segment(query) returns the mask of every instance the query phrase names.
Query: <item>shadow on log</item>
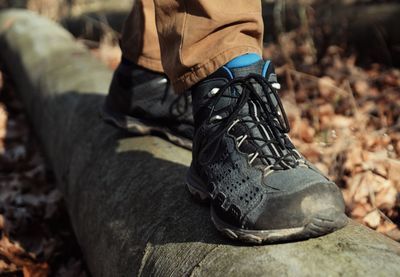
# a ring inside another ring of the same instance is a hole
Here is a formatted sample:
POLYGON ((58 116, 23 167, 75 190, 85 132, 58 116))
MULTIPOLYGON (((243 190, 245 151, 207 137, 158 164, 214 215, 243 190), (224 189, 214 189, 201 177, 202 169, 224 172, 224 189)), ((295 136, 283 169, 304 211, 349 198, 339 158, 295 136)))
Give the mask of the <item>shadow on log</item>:
POLYGON ((98 109, 107 91, 112 73, 102 63, 91 56, 87 49, 75 42, 69 33, 54 23, 29 12, 16 10, 0 12, 0 56, 3 64, 13 78, 38 136, 65 198, 73 227, 89 268, 94 276, 308 276, 318 275, 337 276, 343 275, 358 276, 400 276, 400 251, 399 244, 361 225, 354 223, 339 231, 324 237, 301 242, 253 247, 233 244, 217 233, 211 224, 208 207, 192 202, 183 186, 185 173, 190 160, 190 153, 155 137, 130 137, 103 123, 98 116, 98 109))

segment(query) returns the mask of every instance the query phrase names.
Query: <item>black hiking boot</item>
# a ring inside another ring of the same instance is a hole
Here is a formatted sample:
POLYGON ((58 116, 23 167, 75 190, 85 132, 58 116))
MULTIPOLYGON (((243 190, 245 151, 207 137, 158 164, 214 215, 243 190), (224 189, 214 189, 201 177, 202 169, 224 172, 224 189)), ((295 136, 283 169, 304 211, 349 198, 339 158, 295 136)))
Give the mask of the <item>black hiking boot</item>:
POLYGON ((173 89, 170 85, 168 79, 165 75, 155 72, 149 70, 124 60, 123 60, 116 70, 107 96, 101 112, 102 117, 105 121, 136 135, 159 134, 166 136, 172 142, 186 148, 191 149, 194 129, 193 124, 191 97, 190 92, 178 96, 174 94, 173 89))
POLYGON ((211 218, 217 229, 232 239, 258 244, 284 241, 301 240, 330 233, 346 225, 348 219, 344 212, 345 208, 342 196, 338 187, 305 159, 296 149, 291 142, 288 135, 289 130, 288 121, 277 92, 279 87, 272 63, 261 61, 249 65, 231 69, 225 66, 192 88, 195 125, 195 135, 193 143, 193 160, 187 176, 187 187, 191 193, 202 200, 211 199, 211 218))

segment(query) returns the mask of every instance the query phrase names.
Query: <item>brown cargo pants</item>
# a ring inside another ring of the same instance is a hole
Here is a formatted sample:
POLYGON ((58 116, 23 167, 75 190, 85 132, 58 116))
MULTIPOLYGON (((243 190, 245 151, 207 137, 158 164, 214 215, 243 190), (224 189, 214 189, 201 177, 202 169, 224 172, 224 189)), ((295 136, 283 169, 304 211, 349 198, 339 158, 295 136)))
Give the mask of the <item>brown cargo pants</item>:
POLYGON ((142 66, 155 71, 166 73, 177 92, 182 92, 210 74, 234 58, 246 53, 253 53, 262 54, 262 43, 263 25, 260 0, 135 0, 132 11, 127 19, 122 33, 121 46, 123 57, 142 66))

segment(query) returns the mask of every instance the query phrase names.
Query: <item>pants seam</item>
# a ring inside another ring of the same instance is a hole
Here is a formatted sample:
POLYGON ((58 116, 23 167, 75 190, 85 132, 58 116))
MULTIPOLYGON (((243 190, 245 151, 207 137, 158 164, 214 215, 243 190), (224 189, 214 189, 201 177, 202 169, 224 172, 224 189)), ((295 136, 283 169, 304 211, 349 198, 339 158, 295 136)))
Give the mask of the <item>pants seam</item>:
POLYGON ((183 3, 185 11, 184 14, 184 16, 182 30, 181 34, 182 33, 179 49, 179 57, 181 64, 183 64, 182 51, 184 42, 185 34, 186 34, 185 32, 187 21, 187 7, 185 1, 183 0, 184 1, 180 1, 183 3))

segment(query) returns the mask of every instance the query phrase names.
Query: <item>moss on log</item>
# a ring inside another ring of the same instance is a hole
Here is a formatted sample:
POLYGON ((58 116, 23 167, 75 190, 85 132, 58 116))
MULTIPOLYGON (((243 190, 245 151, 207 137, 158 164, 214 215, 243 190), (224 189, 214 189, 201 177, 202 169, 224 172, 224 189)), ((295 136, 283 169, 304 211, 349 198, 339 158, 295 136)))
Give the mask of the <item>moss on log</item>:
POLYGON ((233 243, 223 238, 214 228, 210 220, 208 207, 196 204, 188 196, 183 184, 186 170, 191 158, 188 151, 174 146, 159 138, 151 137, 130 137, 103 123, 98 116, 98 109, 107 92, 112 72, 97 60, 66 31, 54 23, 27 11, 9 10, 0 13, 0 56, 3 64, 13 78, 50 164, 56 174, 58 185, 65 198, 75 232, 90 270, 94 276, 310 276, 318 275, 335 276, 400 276, 400 248, 398 243, 354 222, 342 230, 323 237, 294 243, 260 246, 246 246, 233 243))

